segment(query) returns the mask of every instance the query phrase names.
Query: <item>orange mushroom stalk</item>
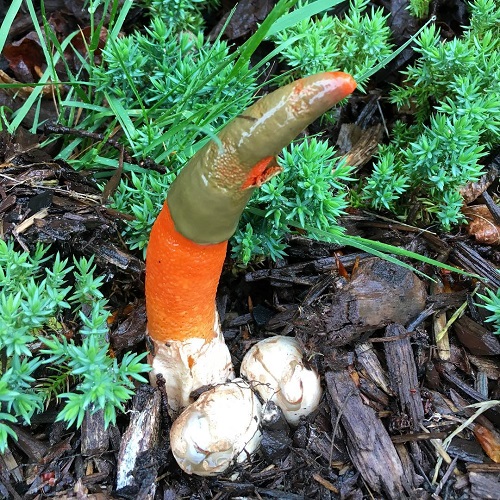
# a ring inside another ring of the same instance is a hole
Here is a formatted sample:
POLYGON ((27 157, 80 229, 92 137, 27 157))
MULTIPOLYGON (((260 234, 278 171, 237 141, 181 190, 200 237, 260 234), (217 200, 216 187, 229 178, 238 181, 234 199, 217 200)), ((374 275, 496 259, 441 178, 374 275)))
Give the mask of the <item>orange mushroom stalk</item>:
POLYGON ((276 155, 296 137, 302 130, 335 104, 350 94, 357 86, 350 74, 330 72, 311 76, 296 81, 262 98, 226 126, 218 135, 218 140, 212 140, 195 155, 181 172, 170 188, 165 204, 152 229, 147 253, 146 268, 146 303, 148 322, 148 332, 153 344, 150 360, 152 365, 151 380, 154 385, 158 373, 165 378, 170 409, 174 415, 191 403, 191 392, 204 386, 223 383, 234 377, 230 355, 222 336, 215 304, 216 291, 226 252, 227 242, 234 232, 242 212, 253 191, 280 170, 275 160, 276 155))

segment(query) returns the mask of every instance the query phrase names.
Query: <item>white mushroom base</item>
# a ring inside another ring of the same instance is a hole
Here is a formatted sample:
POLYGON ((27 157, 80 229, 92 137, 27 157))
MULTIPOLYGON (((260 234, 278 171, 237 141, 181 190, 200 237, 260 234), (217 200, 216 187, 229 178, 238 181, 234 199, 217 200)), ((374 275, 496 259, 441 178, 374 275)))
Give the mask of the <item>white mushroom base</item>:
POLYGON ((165 380, 165 388, 168 400, 170 414, 174 418, 187 406, 194 401, 190 396, 192 392, 203 387, 224 383, 235 378, 230 354, 219 327, 217 335, 210 341, 198 338, 191 338, 184 341, 170 341, 165 344, 151 339, 154 346, 154 357, 151 353, 148 359, 152 369, 149 375, 151 384, 156 387, 157 374, 161 374, 165 380))

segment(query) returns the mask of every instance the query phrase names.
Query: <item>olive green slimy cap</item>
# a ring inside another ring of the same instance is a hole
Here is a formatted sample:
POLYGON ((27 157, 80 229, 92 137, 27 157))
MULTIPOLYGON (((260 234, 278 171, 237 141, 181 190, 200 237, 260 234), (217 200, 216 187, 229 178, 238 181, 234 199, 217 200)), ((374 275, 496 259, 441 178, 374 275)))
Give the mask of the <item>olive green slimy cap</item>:
POLYGON ((176 229, 186 237, 199 244, 213 244, 228 240, 236 229, 240 217, 255 188, 241 189, 253 167, 265 158, 275 156, 296 137, 302 130, 355 89, 356 84, 350 75, 343 73, 322 73, 296 81, 265 96, 228 124, 218 135, 220 142, 212 140, 191 159, 170 187, 167 198, 168 204, 176 229))

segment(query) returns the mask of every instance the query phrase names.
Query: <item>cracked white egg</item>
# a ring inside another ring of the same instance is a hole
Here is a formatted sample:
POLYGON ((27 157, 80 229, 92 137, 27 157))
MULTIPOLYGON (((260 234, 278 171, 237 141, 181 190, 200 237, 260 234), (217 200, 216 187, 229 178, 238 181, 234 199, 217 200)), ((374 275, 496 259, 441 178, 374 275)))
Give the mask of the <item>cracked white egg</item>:
POLYGON ((259 448, 262 436, 260 429, 261 413, 261 405, 249 385, 243 379, 236 379, 231 382, 219 385, 205 392, 193 403, 188 406, 174 422, 170 431, 171 449, 178 464, 186 473, 204 476, 216 475, 223 472, 236 462, 244 462, 259 448))
POLYGON ((287 421, 292 425, 298 425, 301 416, 306 416, 316 409, 322 396, 319 374, 315 370, 306 366, 303 360, 304 355, 297 340, 290 337, 276 336, 264 340, 257 343, 247 352, 242 361, 240 372, 265 401, 270 400, 276 403, 282 410, 287 421))

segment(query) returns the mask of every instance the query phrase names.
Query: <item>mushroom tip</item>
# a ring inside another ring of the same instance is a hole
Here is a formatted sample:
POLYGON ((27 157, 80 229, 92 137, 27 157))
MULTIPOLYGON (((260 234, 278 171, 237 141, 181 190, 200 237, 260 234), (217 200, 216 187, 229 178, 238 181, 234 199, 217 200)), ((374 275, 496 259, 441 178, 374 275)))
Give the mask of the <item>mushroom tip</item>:
POLYGON ((354 78, 350 74, 343 72, 327 72, 328 78, 331 82, 332 86, 332 90, 337 96, 340 92, 343 94, 342 98, 346 97, 352 93, 357 87, 357 83, 354 78))

